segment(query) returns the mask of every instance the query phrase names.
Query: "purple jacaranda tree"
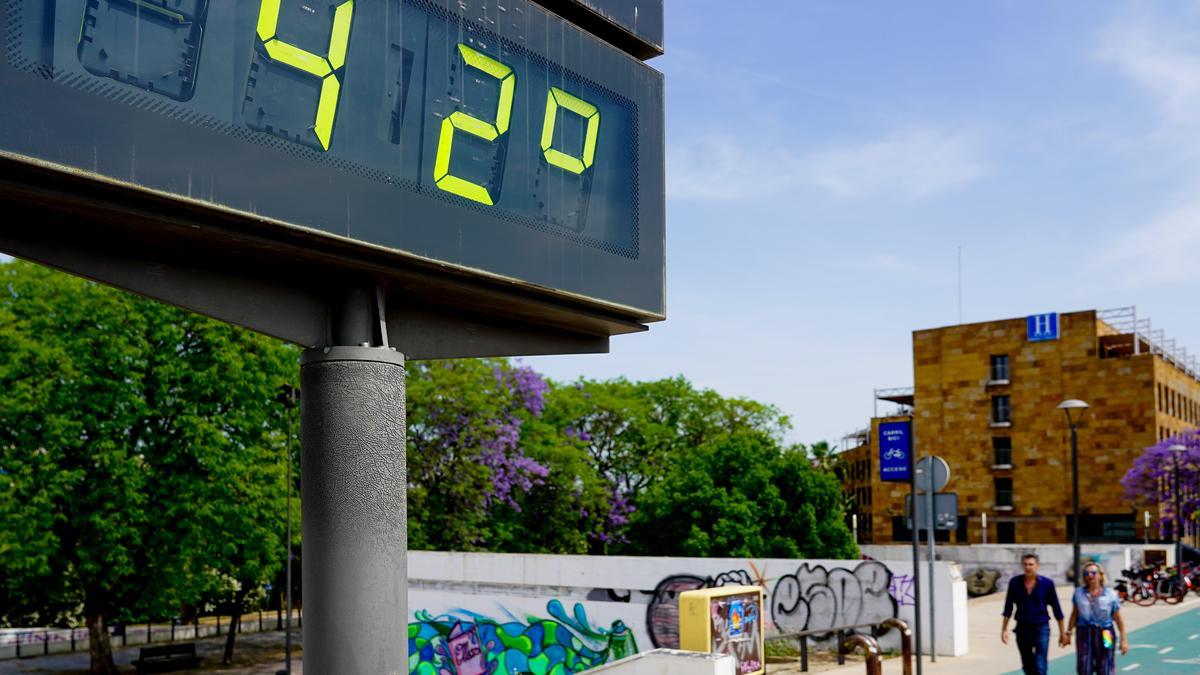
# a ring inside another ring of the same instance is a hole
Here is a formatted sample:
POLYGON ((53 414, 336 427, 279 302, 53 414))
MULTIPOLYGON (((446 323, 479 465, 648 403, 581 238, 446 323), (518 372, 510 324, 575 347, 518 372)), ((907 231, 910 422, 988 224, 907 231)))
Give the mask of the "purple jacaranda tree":
POLYGON ((1194 523, 1200 510, 1200 431, 1188 431, 1161 441, 1149 447, 1136 459, 1121 481, 1127 499, 1146 505, 1158 506, 1160 518, 1158 525, 1163 532, 1173 534, 1176 520, 1175 507, 1175 492, 1176 462, 1178 462, 1178 475, 1183 521, 1194 523), (1171 451, 1171 446, 1183 445, 1188 449, 1183 452, 1171 451))
POLYGON ((408 455, 410 543, 415 548, 469 549, 489 547, 490 517, 498 507, 520 510, 520 495, 536 488, 548 474, 548 468, 525 454, 521 444, 523 424, 543 413, 548 383, 530 368, 495 359, 412 363, 409 371, 408 455))

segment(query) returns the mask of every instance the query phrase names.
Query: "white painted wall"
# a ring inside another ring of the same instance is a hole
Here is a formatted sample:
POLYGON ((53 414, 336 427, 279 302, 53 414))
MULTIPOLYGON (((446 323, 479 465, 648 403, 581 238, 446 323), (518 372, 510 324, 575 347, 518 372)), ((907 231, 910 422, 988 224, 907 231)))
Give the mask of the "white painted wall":
MULTIPOLYGON (((912 561, 892 560, 862 569, 861 579, 852 573, 866 561, 683 558, 532 555, 413 551, 409 555, 409 612, 427 611, 430 615, 483 616, 499 619, 550 618, 548 603, 557 599, 568 616, 576 617, 577 607, 595 634, 603 634, 620 621, 633 631, 640 653, 655 648, 646 620, 656 588, 667 576, 690 575, 701 578, 733 575, 765 587, 768 608, 764 611, 769 636, 778 624, 790 630, 831 626, 843 616, 846 623, 874 622, 879 612, 894 610, 889 598, 895 598, 900 618, 913 624, 912 561), (824 570, 831 575, 826 584, 812 582, 824 570), (884 566, 891 576, 891 583, 877 574, 884 566), (872 593, 882 578, 887 592, 872 593), (797 604, 797 592, 809 602, 797 604)), ((966 587, 957 563, 935 563, 937 653, 958 656, 967 651, 966 587)), ((924 604, 923 625, 928 626, 928 585, 924 563, 921 570, 924 604)), ((899 638, 894 631, 880 640, 884 649, 899 649, 899 638)), ((927 652, 930 641, 922 642, 927 652)))
MULTIPOLYGON (((936 550, 939 560, 959 563, 964 577, 981 568, 1001 571, 1000 583, 1004 585, 1009 577, 1022 573, 1021 556, 1031 552, 1039 556, 1041 574, 1050 578, 1060 585, 1069 583, 1066 576, 1067 570, 1072 566, 1073 550, 1071 544, 1046 544, 1024 545, 1003 544, 938 546, 936 550)), ((1131 561, 1141 561, 1145 549, 1166 552, 1168 564, 1174 563, 1174 547, 1169 545, 1113 544, 1081 544, 1081 555, 1085 561, 1091 557, 1100 561, 1110 583, 1120 578, 1120 572, 1128 566, 1127 558, 1131 561)), ((911 547, 906 544, 891 545, 860 545, 863 553, 879 560, 892 561, 911 561, 911 547)), ((926 552, 923 545, 922 556, 926 552)))

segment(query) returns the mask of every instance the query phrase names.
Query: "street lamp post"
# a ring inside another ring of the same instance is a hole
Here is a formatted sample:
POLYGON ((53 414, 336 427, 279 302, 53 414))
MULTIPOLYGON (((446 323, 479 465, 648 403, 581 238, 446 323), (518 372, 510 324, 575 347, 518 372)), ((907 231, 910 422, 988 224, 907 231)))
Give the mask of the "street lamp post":
POLYGON ((1079 485, 1077 429, 1077 424, 1083 413, 1089 406, 1086 402, 1076 399, 1063 400, 1057 407, 1065 413, 1070 432, 1072 474, 1072 498, 1073 520, 1072 534, 1074 583, 1081 586, 1080 553, 1079 485), (1078 416, 1073 417, 1072 411, 1079 411, 1078 416))
POLYGON ((1183 566, 1182 547, 1182 534, 1183 522, 1181 504, 1179 474, 1180 456, 1189 449, 1185 446, 1180 444, 1173 444, 1166 449, 1173 453, 1174 463, 1173 470, 1175 519, 1173 528, 1175 537, 1175 560, 1180 592, 1184 592, 1183 566))
POLYGON ((288 384, 282 384, 277 399, 286 408, 288 425, 286 440, 287 455, 286 558, 286 608, 285 641, 285 670, 277 671, 276 675, 291 675, 291 648, 292 580, 292 512, 291 507, 293 455, 292 446, 292 415, 298 401, 299 389, 288 384))

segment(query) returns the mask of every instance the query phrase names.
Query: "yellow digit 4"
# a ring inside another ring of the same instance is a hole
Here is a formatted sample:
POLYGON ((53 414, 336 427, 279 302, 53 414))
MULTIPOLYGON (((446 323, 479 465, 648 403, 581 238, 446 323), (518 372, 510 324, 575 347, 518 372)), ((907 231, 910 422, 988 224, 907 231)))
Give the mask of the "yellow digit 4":
POLYGON ((355 0, 346 0, 335 8, 328 50, 324 55, 315 54, 276 38, 281 0, 262 0, 257 25, 257 34, 271 59, 321 79, 322 83, 313 129, 324 150, 328 151, 336 115, 340 91, 340 82, 335 72, 343 67, 345 62, 355 0))
POLYGON ((546 109, 540 145, 547 163, 579 175, 593 164, 600 123, 600 115, 596 106, 556 87, 551 87, 547 98, 546 109), (557 114, 560 107, 578 115, 586 120, 586 126, 581 157, 575 157, 552 147, 557 114))
POLYGON ((494 123, 488 122, 460 111, 456 111, 442 121, 434 167, 434 181, 438 188, 471 200, 490 205, 495 202, 485 186, 450 174, 450 159, 455 131, 460 130, 488 141, 494 141, 509 130, 515 87, 515 75, 512 68, 463 44, 459 44, 458 48, 465 64, 495 78, 500 81, 500 91, 494 123))

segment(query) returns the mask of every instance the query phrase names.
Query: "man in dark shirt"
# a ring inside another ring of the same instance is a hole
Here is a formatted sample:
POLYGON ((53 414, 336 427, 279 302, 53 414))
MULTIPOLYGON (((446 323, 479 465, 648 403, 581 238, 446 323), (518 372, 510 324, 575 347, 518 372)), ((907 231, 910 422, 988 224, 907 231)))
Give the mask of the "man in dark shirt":
POLYGON ((1036 554, 1026 554, 1022 559, 1024 574, 1010 579, 1004 607, 1001 639, 1004 644, 1008 644, 1008 625, 1015 605, 1017 625, 1014 631, 1025 675, 1047 675, 1047 656, 1050 634, 1047 608, 1052 609, 1058 624, 1061 645, 1066 647, 1070 639, 1064 628, 1064 617, 1053 581, 1046 577, 1038 575, 1039 561, 1036 554))

